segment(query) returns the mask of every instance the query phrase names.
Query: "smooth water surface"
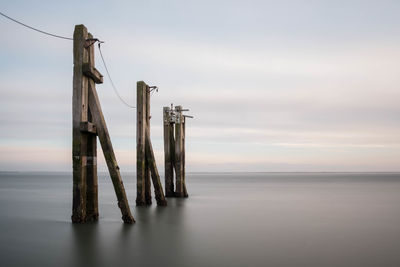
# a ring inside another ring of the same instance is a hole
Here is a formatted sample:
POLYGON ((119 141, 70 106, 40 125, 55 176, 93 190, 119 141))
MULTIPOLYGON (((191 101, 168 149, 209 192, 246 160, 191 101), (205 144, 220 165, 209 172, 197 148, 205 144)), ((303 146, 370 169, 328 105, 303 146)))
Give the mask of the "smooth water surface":
POLYGON ((112 186, 106 173, 99 176, 99 196, 100 222, 93 224, 75 225, 70 222, 72 194, 72 178, 70 173, 0 173, 0 266, 123 266, 245 266, 306 266, 361 266, 400 267, 400 174, 310 173, 229 173, 219 174, 207 173, 187 174, 188 199, 168 199, 168 207, 135 207, 135 187, 133 174, 123 176, 133 214, 137 222, 133 225, 123 225, 112 186))

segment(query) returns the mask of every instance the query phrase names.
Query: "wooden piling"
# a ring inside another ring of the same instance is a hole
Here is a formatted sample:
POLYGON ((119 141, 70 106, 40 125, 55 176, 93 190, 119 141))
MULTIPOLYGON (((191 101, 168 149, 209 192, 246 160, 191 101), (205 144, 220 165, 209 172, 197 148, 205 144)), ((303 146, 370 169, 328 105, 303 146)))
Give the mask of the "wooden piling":
POLYGON ((137 103, 136 107, 137 113, 137 124, 136 145, 137 158, 136 162, 137 178, 137 190, 136 205, 141 206, 146 204, 145 197, 145 141, 146 119, 146 85, 142 80, 137 83, 137 103))
POLYGON ((184 191, 183 187, 184 183, 183 178, 183 156, 182 152, 183 146, 183 116, 181 112, 179 111, 183 108, 180 106, 176 106, 175 108, 177 112, 177 119, 175 125, 175 161, 176 181, 176 185, 175 196, 178 197, 184 197, 184 191))
POLYGON ((73 159, 73 206, 71 219, 75 223, 80 223, 98 220, 98 189, 97 166, 97 135, 98 135, 110 174, 118 200, 118 204, 122 213, 122 218, 125 223, 133 223, 134 219, 130 211, 128 202, 117 163, 96 90, 95 83, 103 83, 103 77, 100 73, 94 66, 94 41, 93 36, 89 33, 84 25, 76 25, 74 33, 74 67, 73 90, 73 145, 72 149, 73 159))
POLYGON ((173 197, 174 195, 173 169, 173 165, 172 160, 174 156, 174 152, 172 153, 171 154, 172 149, 171 144, 171 134, 173 127, 171 124, 169 115, 170 111, 170 107, 163 107, 163 119, 164 141, 164 158, 165 180, 165 193, 166 197, 173 197))
POLYGON ((87 121, 87 97, 88 78, 83 75, 82 67, 84 63, 88 62, 88 52, 84 47, 88 34, 86 27, 83 25, 77 25, 74 31, 73 52, 73 60, 74 64, 73 71, 73 102, 72 106, 73 128, 72 156, 73 166, 73 201, 72 214, 71 218, 74 223, 82 223, 86 221, 86 176, 87 168, 86 168, 87 137, 86 133, 81 132, 81 122, 87 121))
MULTIPOLYGON (((170 151, 172 167, 175 171, 176 173, 176 168, 175 161, 176 163, 175 156, 175 130, 174 125, 175 124, 171 123, 169 128, 170 130, 169 138, 170 146, 170 151)), ((174 188, 174 180, 172 180, 172 188, 174 188)))
MULTIPOLYGON (((151 205, 152 203, 151 190, 151 182, 150 177, 151 173, 148 159, 147 154, 145 157, 145 172, 144 176, 145 186, 145 199, 146 205, 151 205)), ((145 108, 146 130, 149 131, 149 137, 150 135, 150 117, 151 119, 150 110, 150 89, 148 85, 146 85, 145 88, 146 95, 145 100, 145 108)), ((145 148, 145 155, 147 151, 145 148)), ((146 139, 147 141, 147 137, 146 135, 146 139)))
POLYGON ((183 189, 183 195, 184 197, 188 197, 188 195, 186 187, 186 181, 185 162, 185 152, 186 136, 186 132, 185 134, 186 128, 186 117, 184 116, 182 116, 183 121, 182 122, 182 171, 183 189))
MULTIPOLYGON (((86 159, 87 163, 86 191, 86 221, 92 222, 97 221, 99 216, 98 209, 98 187, 97 164, 97 131, 93 133, 93 115, 90 109, 88 111, 87 123, 88 127, 80 130, 83 131, 87 131, 87 155, 86 159)), ((89 56, 87 65, 90 69, 94 69, 94 46, 92 45, 87 48, 89 56)), ((95 82, 93 78, 88 78, 88 86, 94 88, 95 88, 95 82)), ((88 38, 91 39, 93 38, 92 34, 88 33, 88 38)), ((83 123, 86 125, 86 122, 83 123)))

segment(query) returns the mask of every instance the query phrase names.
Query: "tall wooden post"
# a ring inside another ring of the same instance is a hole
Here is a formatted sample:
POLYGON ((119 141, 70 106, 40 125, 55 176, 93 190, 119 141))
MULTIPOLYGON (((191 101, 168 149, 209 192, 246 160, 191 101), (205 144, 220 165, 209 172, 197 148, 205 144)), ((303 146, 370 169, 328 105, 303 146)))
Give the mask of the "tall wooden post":
POLYGON ((176 188, 175 195, 178 197, 182 197, 184 196, 184 192, 183 167, 183 132, 183 116, 181 112, 182 107, 180 106, 176 106, 175 108, 177 112, 176 114, 175 133, 175 156, 176 178, 176 188))
MULTIPOLYGON (((150 174, 151 174, 149 162, 148 157, 146 157, 145 160, 145 199, 146 205, 152 205, 151 189, 151 185, 150 174)), ((146 116, 145 114, 146 122, 146 130, 148 130, 150 137, 150 117, 151 119, 150 110, 150 89, 148 85, 146 85, 145 87, 146 95, 145 104, 145 108, 146 116)), ((146 135, 146 139, 147 141, 147 137, 146 135)), ((145 149, 145 153, 147 153, 146 151, 145 149)))
POLYGON ((137 134, 136 138, 137 144, 137 193, 136 204, 139 206, 151 204, 151 187, 150 176, 153 183, 157 205, 163 206, 167 205, 156 165, 150 137, 150 87, 140 80, 137 84, 137 134))
POLYGON ((183 115, 183 111, 188 111, 188 109, 184 109, 180 106, 175 106, 175 110, 171 103, 171 108, 167 107, 163 107, 164 129, 164 145, 165 173, 166 195, 168 197, 188 197, 186 186, 185 171, 185 133, 186 117, 193 118, 192 116, 183 115), (176 187, 174 192, 173 171, 175 168, 176 180, 176 187))
POLYGON ((95 41, 84 25, 76 25, 74 33, 74 67, 73 90, 73 145, 72 149, 73 159, 73 204, 71 220, 75 223, 80 223, 98 220, 98 190, 97 167, 97 135, 98 135, 118 200, 118 206, 121 208, 122 218, 125 223, 133 223, 134 221, 130 211, 129 206, 119 170, 106 125, 97 94, 95 84, 103 82, 103 77, 94 66, 94 47, 93 45, 95 41))
POLYGON ((182 116, 183 121, 182 122, 182 171, 183 189, 183 195, 184 197, 188 197, 187 189, 186 188, 186 184, 185 159, 185 153, 186 135, 185 131, 186 129, 186 116, 182 116))
POLYGON ((146 85, 142 80, 137 83, 137 103, 136 107, 137 113, 137 122, 136 145, 137 158, 136 162, 137 176, 137 192, 136 205, 139 206, 145 205, 145 171, 146 167, 145 162, 145 141, 146 119, 146 85))
POLYGON ((86 191, 87 153, 87 134, 80 131, 81 122, 87 122, 88 112, 88 101, 87 97, 88 83, 88 78, 83 75, 83 63, 88 62, 89 52, 84 48, 88 34, 87 29, 82 25, 80 25, 75 27, 73 47, 74 55, 74 66, 73 70, 74 74, 73 79, 73 100, 72 109, 73 115, 73 142, 72 146, 73 164, 73 201, 72 214, 71 218, 74 223, 81 223, 86 221, 86 191))
POLYGON ((165 179, 165 193, 166 197, 173 197, 174 195, 173 169, 173 163, 172 161, 174 157, 174 152, 171 145, 171 137, 173 140, 173 125, 171 124, 170 113, 171 109, 168 107, 163 107, 163 119, 164 141, 164 157, 165 179))
MULTIPOLYGON (((86 221, 97 221, 99 216, 98 209, 98 188, 97 165, 97 138, 96 133, 86 131, 87 139, 87 158, 86 156, 87 164, 87 174, 86 181, 87 187, 86 200, 86 221)), ((86 48, 89 54, 88 63, 89 67, 94 69, 95 65, 94 58, 94 47, 95 46, 91 45, 86 48)), ((89 123, 93 123, 93 116, 91 111, 89 108, 87 118, 89 123)), ((95 88, 95 84, 94 80, 89 78, 88 80, 88 84, 90 88, 95 88)), ((93 39, 92 34, 88 33, 88 38, 93 39)), ((88 102, 90 102, 89 97, 88 98, 88 102)))

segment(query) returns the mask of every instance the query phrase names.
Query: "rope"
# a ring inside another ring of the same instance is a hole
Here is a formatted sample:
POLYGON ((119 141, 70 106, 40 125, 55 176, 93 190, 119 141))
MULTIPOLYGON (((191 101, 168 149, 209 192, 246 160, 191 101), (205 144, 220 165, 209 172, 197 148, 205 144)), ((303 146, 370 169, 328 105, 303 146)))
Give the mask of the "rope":
POLYGON ((100 46, 101 43, 99 41, 98 46, 99 50, 102 61, 108 77, 112 86, 113 89, 115 93, 118 97, 122 103, 128 107, 133 109, 136 108, 136 107, 129 104, 122 98, 118 92, 117 88, 116 87, 113 82, 113 81, 109 72, 103 56, 100 46))
POLYGON ((71 40, 73 40, 73 38, 66 37, 50 33, 46 32, 30 26, 21 22, 6 15, 5 14, 0 12, 0 16, 1 15, 6 18, 12 21, 28 28, 41 33, 44 34, 54 37, 62 39, 71 40))

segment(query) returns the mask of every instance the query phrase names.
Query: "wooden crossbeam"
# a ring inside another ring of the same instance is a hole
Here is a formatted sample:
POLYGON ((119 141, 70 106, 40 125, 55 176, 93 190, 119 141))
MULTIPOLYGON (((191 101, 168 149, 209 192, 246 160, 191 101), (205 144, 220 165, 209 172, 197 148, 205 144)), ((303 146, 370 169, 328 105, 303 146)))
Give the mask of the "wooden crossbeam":
POLYGON ((97 134, 97 132, 95 124, 94 124, 90 122, 81 122, 80 126, 81 132, 84 132, 93 134, 97 134))
POLYGON ((103 82, 103 76, 95 67, 91 66, 91 63, 84 63, 82 67, 83 74, 92 79, 93 79, 96 84, 102 84, 103 82))

